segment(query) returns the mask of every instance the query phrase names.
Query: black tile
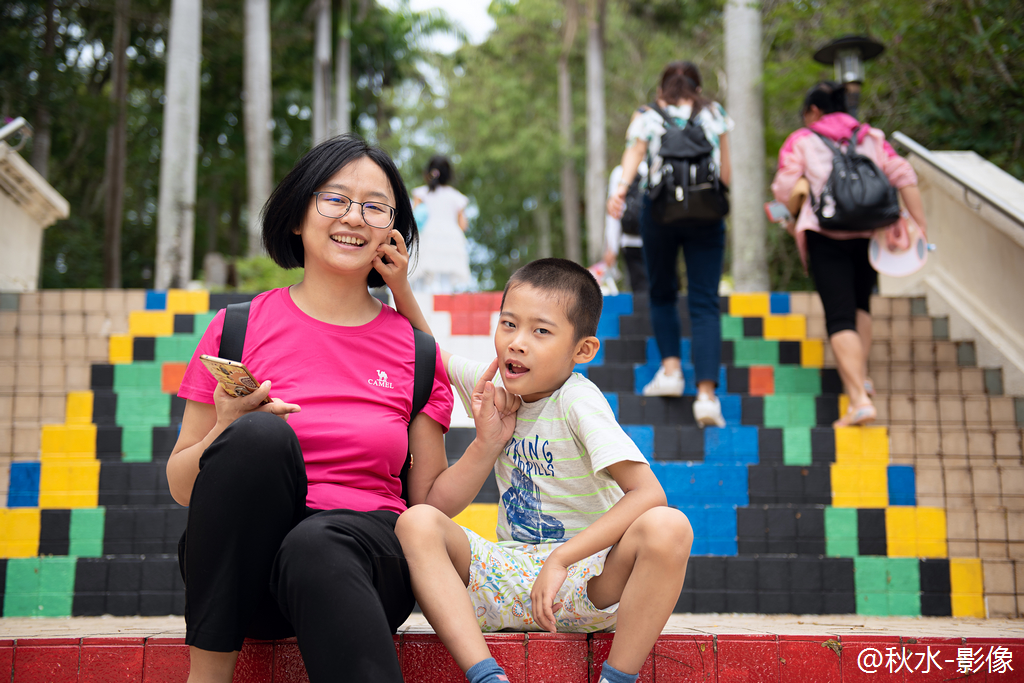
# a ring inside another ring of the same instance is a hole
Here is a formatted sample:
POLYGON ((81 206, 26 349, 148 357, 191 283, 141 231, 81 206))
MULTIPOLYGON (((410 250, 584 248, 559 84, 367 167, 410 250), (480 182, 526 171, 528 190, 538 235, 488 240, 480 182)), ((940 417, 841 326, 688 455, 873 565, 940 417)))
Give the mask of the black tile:
POLYGON ((853 614, 856 610, 856 605, 855 594, 852 592, 844 592, 840 593, 826 593, 822 594, 823 602, 821 614, 853 614))
POLYGON ((823 558, 822 563, 823 590, 827 593, 853 593, 855 589, 854 576, 854 564, 852 558, 823 558))
POLYGON ((129 463, 102 461, 100 465, 100 470, 98 496, 98 505, 103 506, 114 506, 127 504, 128 500, 129 476, 129 463))
POLYGON ((757 559, 747 557, 728 557, 726 564, 726 590, 731 591, 756 591, 758 576, 757 559))
POLYGON ((783 365, 800 365, 802 361, 801 348, 801 342, 797 341, 779 341, 779 363, 783 365))
POLYGON ((944 559, 922 559, 919 564, 920 588, 923 593, 942 593, 949 594, 951 590, 949 560, 944 559))
POLYGON ((786 614, 790 613, 791 595, 787 592, 775 591, 763 592, 759 591, 757 594, 758 600, 758 613, 767 614, 786 614))
POLYGON ((789 591, 794 593, 798 592, 821 593, 823 586, 822 570, 823 564, 819 558, 797 558, 791 560, 789 564, 789 591))
POLYGON ((133 337, 133 361, 155 361, 155 337, 133 337))
POLYGON ((170 614, 182 616, 185 612, 185 592, 176 592, 173 596, 172 610, 170 614))
POLYGON ((821 368, 821 394, 826 395, 837 395, 842 394, 844 390, 837 368, 821 368))
POLYGON ((169 555, 147 557, 141 564, 141 591, 164 591, 171 592, 177 589, 181 581, 178 569, 177 558, 169 555))
POLYGON ((741 396, 741 424, 748 426, 761 426, 764 422, 764 401, 763 397, 757 396, 741 396))
POLYGON ((114 425, 116 420, 117 396, 112 389, 93 389, 93 409, 92 420, 94 424, 101 425, 114 425))
POLYGON ((493 469, 488 473, 487 478, 481 487, 474 499, 474 503, 499 503, 499 492, 493 469))
POLYGON ((643 404, 645 398, 630 391, 628 392, 621 392, 618 394, 619 402, 618 410, 620 424, 644 424, 643 419, 643 404))
POLYGON ((169 544, 171 549, 163 552, 177 553, 177 544, 185 530, 187 524, 188 508, 175 505, 165 509, 164 528, 163 537, 165 541, 165 547, 169 544))
POLYGON ((179 427, 176 423, 175 425, 166 427, 152 427, 152 458, 159 459, 165 460, 169 457, 178 438, 179 427))
POLYGON ((38 551, 38 556, 55 555, 64 556, 68 555, 69 545, 69 531, 71 511, 67 509, 41 509, 40 514, 40 525, 38 551))
POLYGON ((681 427, 670 425, 655 425, 654 430, 654 458, 658 460, 679 460, 681 455, 680 441, 681 431, 681 427))
POLYGON ((136 557, 121 557, 111 559, 108 564, 107 576, 108 580, 107 586, 108 592, 119 591, 137 591, 141 589, 142 571, 143 560, 136 557))
POLYGON ((817 592, 794 592, 790 594, 791 598, 790 611, 795 614, 824 614, 824 594, 817 592))
POLYGON ((737 535, 740 537, 762 537, 767 533, 766 511, 763 506, 758 506, 752 505, 750 506, 737 508, 736 512, 737 516, 737 535))
POLYGON ((725 567, 726 557, 693 557, 690 562, 695 563, 694 588, 701 590, 722 590, 726 589, 725 580, 725 567))
POLYGON ((135 510, 131 508, 108 506, 105 511, 104 522, 103 554, 108 555, 117 555, 128 554, 132 552, 135 510))
POLYGON ((746 338, 758 338, 763 337, 763 318, 759 317, 752 318, 743 318, 743 336, 746 338))
POLYGON ((721 359, 721 363, 727 365, 733 365, 735 356, 734 345, 733 340, 722 340, 721 359))
POLYGON ((634 373, 632 365, 614 364, 605 364, 605 365, 589 368, 587 375, 589 379, 603 391, 610 392, 618 392, 633 391, 635 382, 634 373))
POLYGON ((728 393, 737 394, 745 394, 749 393, 749 368, 745 367, 726 366, 726 384, 728 393))
POLYGON ((136 510, 133 534, 133 553, 145 555, 160 553, 164 551, 165 523, 165 510, 160 508, 144 508, 136 510))
POLYGON ((797 503, 802 502, 803 492, 803 479, 802 468, 798 466, 775 465, 776 494, 780 503, 797 503))
POLYGON ((783 443, 783 430, 780 428, 760 428, 758 431, 758 448, 759 460, 761 464, 769 464, 776 463, 781 465, 783 461, 784 448, 783 443))
POLYGON ((825 553, 824 507, 802 506, 797 512, 797 552, 802 555, 820 555, 825 553))
POLYGON ((606 363, 634 363, 643 364, 647 362, 646 351, 646 339, 632 338, 623 339, 608 339, 604 341, 606 363))
POLYGON ((757 561, 757 591, 762 592, 780 592, 789 590, 789 566, 790 560, 786 558, 768 557, 759 557, 757 561))
POLYGON ((820 396, 815 396, 816 412, 816 422, 818 426, 831 426, 838 418, 838 401, 834 395, 820 396))
POLYGON ((116 616, 134 616, 139 614, 139 594, 136 590, 131 592, 125 591, 108 592, 106 596, 106 613, 116 616))
POLYGON ((806 503, 816 505, 831 505, 832 500, 830 467, 823 465, 813 465, 802 469, 803 477, 803 498, 806 503))
POLYGON ((693 413, 693 404, 696 398, 695 396, 684 396, 680 398, 673 398, 663 399, 665 403, 666 416, 668 424, 678 424, 684 426, 696 426, 696 422, 693 413))
POLYGON ((97 459, 101 460, 114 461, 119 462, 122 456, 122 428, 115 425, 97 424, 96 451, 97 459))
POLYGON ((669 417, 673 403, 679 403, 681 399, 670 397, 645 397, 641 399, 641 404, 643 411, 643 421, 639 424, 656 425, 675 424, 669 417))
POLYGON ((72 610, 71 615, 76 617, 89 616, 102 616, 106 611, 106 595, 105 591, 86 593, 81 593, 76 590, 73 596, 72 610))
POLYGON ((170 422, 173 424, 180 424, 182 421, 184 412, 186 405, 186 399, 180 397, 172 394, 171 399, 170 422))
POLYGON ((174 314, 173 332, 176 334, 194 334, 194 328, 195 316, 192 314, 174 314))
POLYGON ((686 589, 685 588, 681 590, 680 595, 673 610, 674 613, 694 613, 694 594, 692 590, 686 589))
POLYGON ((835 461, 835 437, 834 430, 829 426, 827 427, 816 427, 811 429, 811 439, 812 463, 816 464, 823 463, 831 463, 835 461))
POLYGON ((171 614, 173 610, 174 594, 169 591, 144 591, 139 591, 139 609, 138 614, 141 616, 162 616, 171 614))
POLYGON ((720 313, 725 314, 729 314, 729 297, 724 295, 719 297, 720 313))
POLYGON ((74 593, 101 593, 107 591, 107 558, 78 558, 76 562, 74 593))
POLYGON ((758 594, 752 590, 733 591, 731 590, 726 593, 726 611, 732 613, 754 613, 758 612, 758 594))
POLYGON ((112 390, 114 383, 114 366, 110 364, 99 364, 95 363, 91 365, 90 388, 94 390, 106 389, 112 390))
POLYGON ((635 315, 624 315, 620 316, 620 324, 619 326, 620 338, 638 338, 646 340, 647 337, 653 336, 653 330, 650 322, 649 315, 633 314, 635 315))
POLYGON ((795 516, 796 511, 789 506, 783 507, 770 506, 766 511, 766 524, 768 531, 769 540, 789 539, 795 541, 797 534, 797 521, 795 516))
POLYGON ((887 555, 887 549, 885 519, 885 509, 857 509, 858 529, 858 555, 878 555, 883 556, 887 555))
MULTIPOLYGON (((465 452, 475 438, 475 428, 452 428, 446 433, 444 437, 446 456, 450 462, 458 460, 465 452)), ((462 409, 456 406, 456 410, 462 409)))
POLYGON ((775 487, 774 466, 770 465, 750 465, 748 469, 748 489, 749 501, 751 505, 764 504, 773 504, 777 502, 775 487))
POLYGON ((922 592, 920 597, 921 611, 921 616, 952 616, 951 603, 951 597, 949 593, 936 593, 922 592))
POLYGON ((694 593, 694 613, 722 613, 726 611, 726 594, 724 591, 708 590, 696 590, 694 593))
MULTIPOLYGON (((702 462, 705 457, 705 440, 703 431, 700 427, 687 425, 680 427, 680 443, 681 459, 688 461, 693 461, 702 462)), ((692 420, 692 409, 690 414, 692 420)))
POLYGON ((217 311, 233 303, 241 303, 252 300, 257 295, 250 293, 211 293, 209 297, 209 311, 217 311))
POLYGON ((157 504, 159 483, 159 469, 164 466, 160 463, 130 463, 129 472, 128 505, 146 506, 157 504))

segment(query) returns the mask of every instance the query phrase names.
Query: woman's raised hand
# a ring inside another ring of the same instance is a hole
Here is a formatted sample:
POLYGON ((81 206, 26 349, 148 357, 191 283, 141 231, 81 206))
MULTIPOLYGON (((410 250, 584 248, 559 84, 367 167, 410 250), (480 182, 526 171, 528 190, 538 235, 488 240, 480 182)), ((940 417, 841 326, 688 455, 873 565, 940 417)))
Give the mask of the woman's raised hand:
POLYGON ((225 427, 247 413, 256 411, 274 414, 286 420, 288 415, 301 410, 299 405, 287 403, 278 398, 271 398, 271 404, 261 405, 264 399, 268 397, 271 387, 271 381, 265 380, 256 391, 246 396, 236 397, 229 395, 220 383, 217 384, 213 397, 217 416, 217 421, 225 427))
POLYGON ((402 288, 408 284, 408 274, 409 254, 404 238, 399 230, 393 228, 388 236, 397 243, 392 245, 389 239, 378 246, 376 255, 372 263, 374 268, 380 273, 386 284, 392 291, 402 288))

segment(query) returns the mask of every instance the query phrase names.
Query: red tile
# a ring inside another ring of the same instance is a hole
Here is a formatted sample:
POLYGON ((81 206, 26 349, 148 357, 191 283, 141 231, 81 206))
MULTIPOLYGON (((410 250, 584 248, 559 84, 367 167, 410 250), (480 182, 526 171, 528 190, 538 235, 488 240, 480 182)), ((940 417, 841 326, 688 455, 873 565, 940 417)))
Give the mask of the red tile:
POLYGON ((433 297, 433 310, 438 312, 445 311, 452 311, 452 295, 435 294, 433 297))
POLYGON ((717 641, 718 683, 778 683, 780 679, 779 650, 776 635, 719 635, 717 641))
POLYGON ((27 639, 16 642, 13 672, 13 683, 77 683, 79 670, 80 649, 78 639, 27 639))
POLYGON ((527 677, 530 683, 587 683, 589 674, 588 655, 589 646, 585 634, 552 633, 528 633, 527 638, 527 677))
POLYGON ((669 634, 660 636, 654 650, 654 669, 656 683, 713 683, 718 680, 714 644, 711 636, 697 636, 677 634, 669 634))
POLYGON ((471 310, 476 311, 481 311, 490 313, 500 310, 501 292, 493 293, 487 292, 485 293, 477 293, 468 295, 472 297, 472 305, 471 310))
POLYGON ((803 683, 807 681, 818 683, 841 683, 841 661, 839 652, 840 646, 838 639, 825 637, 814 639, 795 636, 779 636, 780 680, 784 683, 803 683))
POLYGON ((500 634, 489 634, 484 637, 492 655, 500 666, 504 669, 511 683, 527 683, 526 633, 502 633, 500 634))
POLYGON ((753 396, 762 396, 774 394, 774 370, 773 366, 751 366, 749 369, 749 394, 753 396))
POLYGON ((188 363, 180 362, 166 362, 162 364, 161 377, 161 389, 163 393, 171 393, 176 394, 180 387, 188 363))
POLYGON ((274 645, 273 676, 273 683, 310 683, 297 643, 293 641, 277 641, 274 645))
POLYGON ((12 679, 14 660, 14 652, 13 641, 0 641, 0 681, 9 681, 12 679))
POLYGON ((274 653, 274 643, 270 641, 253 641, 247 640, 243 645, 238 658, 233 679, 234 683, 271 683, 273 675, 274 653))
POLYGON ((90 638, 84 640, 81 649, 79 683, 113 683, 119 681, 133 683, 142 679, 145 647, 143 639, 112 639, 90 638))
MULTIPOLYGON (((598 633, 591 636, 590 645, 592 667, 590 678, 591 683, 598 683, 601 667, 608 657, 614 637, 614 633, 598 633)), ((652 651, 643 664, 639 672, 639 683, 654 683, 654 656, 652 651)))
POLYGON ((469 335, 473 334, 472 329, 472 314, 468 312, 455 312, 453 311, 451 315, 451 335, 469 335))
POLYGON ((464 674, 436 635, 428 634, 405 634, 402 639, 402 668, 405 683, 464 683, 466 679, 464 674))
POLYGON ((473 302, 470 294, 457 294, 452 296, 450 300, 451 310, 453 314, 458 313, 469 312, 473 310, 473 302))
POLYGON ((189 654, 189 649, 182 638, 152 638, 146 641, 145 647, 144 670, 143 679, 144 683, 185 683, 188 677, 190 661, 189 654))
POLYGON ((862 636, 840 636, 841 647, 842 683, 898 683, 905 680, 904 671, 896 671, 898 664, 891 666, 891 672, 889 655, 902 647, 899 636, 866 635, 862 636))
POLYGON ((487 311, 475 311, 471 313, 471 330, 470 334, 475 335, 488 336, 491 332, 491 312, 487 311))

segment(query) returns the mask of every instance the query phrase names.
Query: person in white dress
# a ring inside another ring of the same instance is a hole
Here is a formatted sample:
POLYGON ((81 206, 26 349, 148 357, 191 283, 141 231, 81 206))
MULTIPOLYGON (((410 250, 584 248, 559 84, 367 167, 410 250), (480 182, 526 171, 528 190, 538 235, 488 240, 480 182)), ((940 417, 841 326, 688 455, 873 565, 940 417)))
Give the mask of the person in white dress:
POLYGON ((425 213, 423 224, 418 226, 420 230, 419 258, 414 268, 410 269, 409 279, 414 291, 441 294, 465 291, 472 288, 473 282, 469 267, 467 241, 464 233, 468 226, 465 209, 469 201, 467 197, 449 185, 452 175, 451 164, 444 155, 435 155, 429 162, 425 171, 426 185, 415 188, 412 193, 414 210, 418 220, 425 213))

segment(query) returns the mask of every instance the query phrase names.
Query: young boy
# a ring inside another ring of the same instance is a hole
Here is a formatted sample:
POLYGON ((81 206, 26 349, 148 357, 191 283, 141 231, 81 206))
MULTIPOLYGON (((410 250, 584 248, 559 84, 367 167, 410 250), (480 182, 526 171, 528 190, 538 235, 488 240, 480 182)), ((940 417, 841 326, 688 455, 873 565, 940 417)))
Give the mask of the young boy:
MULTIPOLYGON (((642 454, 617 423, 606 399, 593 382, 573 372, 575 364, 591 361, 601 345, 595 335, 603 301, 598 285, 588 270, 568 260, 548 258, 533 262, 516 271, 505 288, 495 340, 497 359, 487 366, 441 351, 452 384, 472 410, 477 427, 476 440, 463 457, 476 459, 478 477, 460 495, 473 497, 493 466, 500 494, 497 543, 489 542, 429 505, 418 505, 403 513, 396 528, 410 568, 413 589, 422 611, 471 683, 495 683, 508 680, 490 655, 481 631, 501 630, 590 632, 617 628, 600 683, 633 682, 667 621, 682 587, 693 532, 683 512, 667 507, 665 494, 642 454), (522 399, 517 413, 509 413, 516 396, 522 399), (491 385, 497 367, 502 388, 491 385)), ((418 326, 425 326, 419 309, 403 311, 405 300, 398 308, 418 326)))

